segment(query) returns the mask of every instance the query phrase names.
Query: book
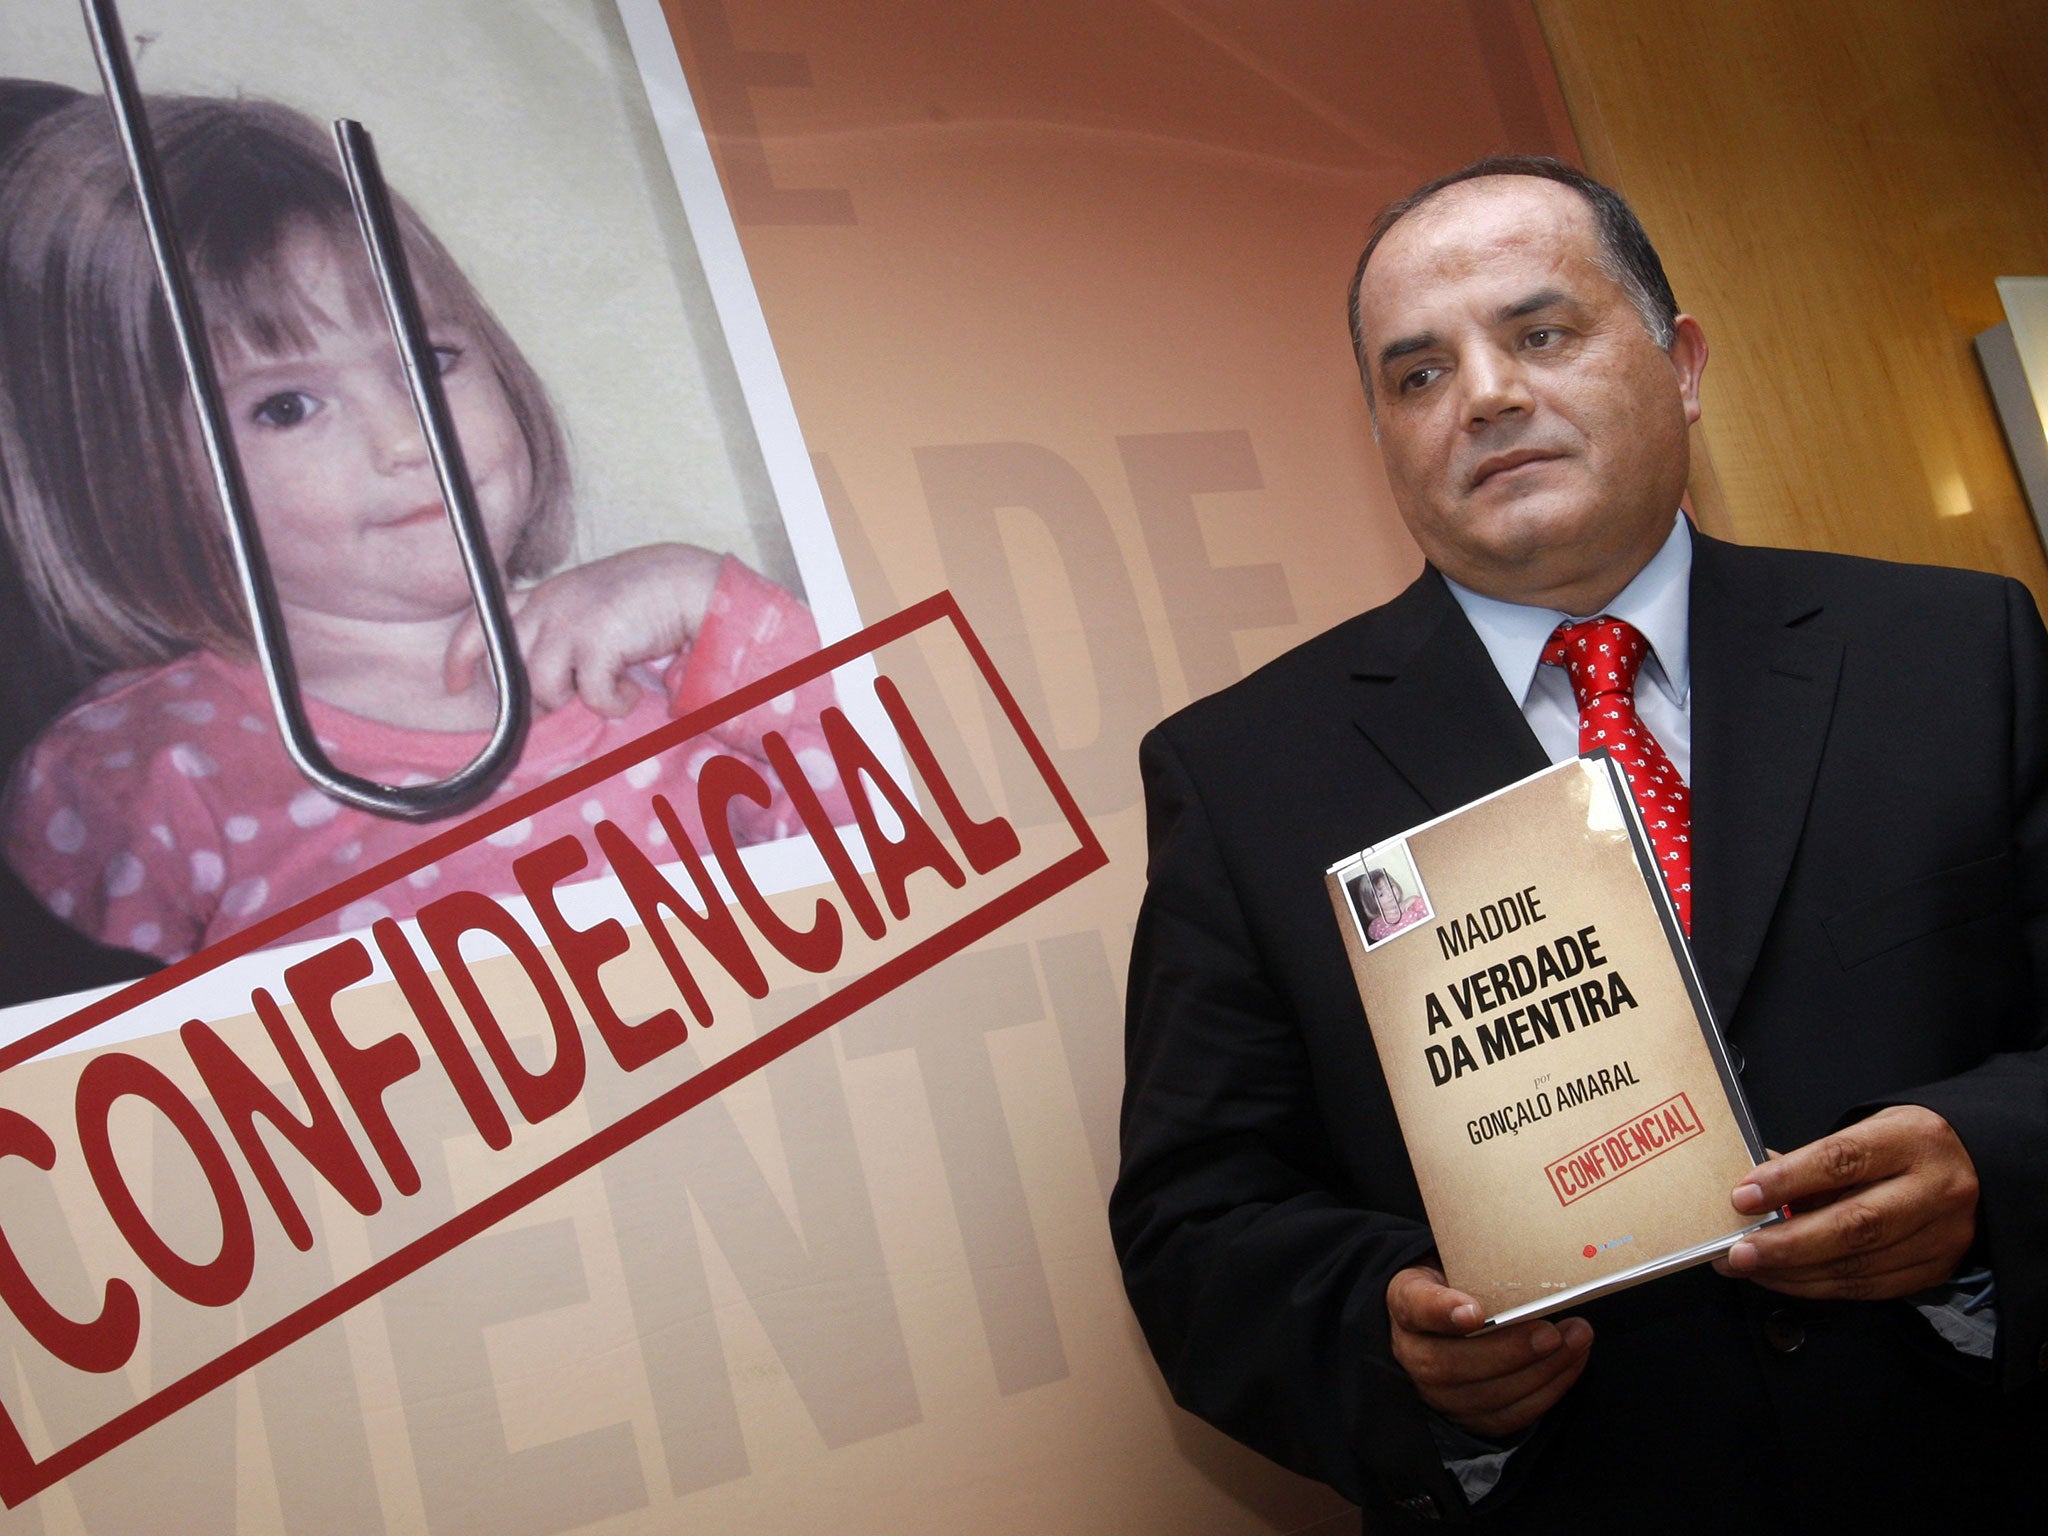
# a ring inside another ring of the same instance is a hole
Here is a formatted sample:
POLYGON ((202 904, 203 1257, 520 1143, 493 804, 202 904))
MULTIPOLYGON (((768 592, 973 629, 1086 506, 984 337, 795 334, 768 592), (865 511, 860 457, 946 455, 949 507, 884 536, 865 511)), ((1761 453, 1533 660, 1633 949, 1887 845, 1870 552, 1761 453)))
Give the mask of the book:
POLYGON ((1709 1259, 1770 1220, 1743 1217, 1729 1195, 1765 1154, 1621 768, 1603 750, 1564 762, 1336 862, 1325 878, 1448 1282, 1478 1300, 1490 1326, 1531 1318, 1709 1259))

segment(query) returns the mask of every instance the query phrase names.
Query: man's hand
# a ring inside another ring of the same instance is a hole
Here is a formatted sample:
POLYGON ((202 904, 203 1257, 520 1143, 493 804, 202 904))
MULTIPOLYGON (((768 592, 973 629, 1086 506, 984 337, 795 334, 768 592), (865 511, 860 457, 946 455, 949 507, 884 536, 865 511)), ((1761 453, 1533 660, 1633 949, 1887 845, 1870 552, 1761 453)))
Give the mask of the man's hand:
POLYGON ((1921 1106, 1895 1106, 1756 1168, 1731 1196, 1735 1209, 1751 1216, 1790 1204, 1792 1219, 1739 1241, 1714 1265, 1719 1272, 1798 1297, 1859 1300, 1898 1298, 1950 1280, 1975 1237, 1979 1187, 1972 1160, 1946 1119, 1921 1106))
MULTIPOLYGON (((514 627, 536 706, 547 713, 579 695, 594 712, 611 718, 631 710, 641 689, 625 674, 630 666, 671 655, 692 638, 703 621, 718 574, 719 556, 693 545, 658 544, 631 549, 556 573, 525 592, 507 594, 514 627)), ((445 684, 451 694, 469 687, 485 654, 480 622, 472 611, 452 636, 445 663, 445 684)))
POLYGON ((1444 1275, 1435 1268, 1413 1267, 1396 1273, 1386 1291, 1395 1359, 1414 1382, 1425 1404, 1446 1420, 1483 1439, 1502 1440, 1535 1423, 1578 1378, 1588 1361, 1592 1327, 1582 1318, 1566 1318, 1560 1325, 1539 1319, 1475 1335, 1483 1316, 1475 1299, 1446 1285, 1444 1275))

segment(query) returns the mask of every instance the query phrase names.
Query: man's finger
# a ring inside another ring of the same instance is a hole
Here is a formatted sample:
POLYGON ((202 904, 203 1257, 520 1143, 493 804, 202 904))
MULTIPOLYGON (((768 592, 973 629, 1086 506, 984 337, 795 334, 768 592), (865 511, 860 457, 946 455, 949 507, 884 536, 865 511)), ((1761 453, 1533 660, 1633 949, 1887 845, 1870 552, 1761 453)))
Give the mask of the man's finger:
POLYGON ((1940 1222, 1942 1214, 1916 1202, 1902 1180, 1893 1180, 1860 1191, 1748 1235, 1728 1251, 1729 1266, 1739 1273, 1751 1269, 1791 1269, 1854 1257, 1866 1258, 1906 1241, 1940 1222))
POLYGON ((1827 1203, 1824 1197, 1922 1168, 1945 1168, 1969 1186, 1968 1199, 1975 1204, 1974 1172, 1967 1153, 1946 1120, 1920 1105, 1897 1105, 1754 1168, 1730 1197, 1736 1209, 1753 1215, 1804 1202, 1827 1203))
POLYGON ((1867 1121, 1755 1167, 1731 1197, 1736 1210, 1758 1215, 1776 1208, 1836 1192, 1899 1172, 1907 1163, 1899 1148, 1888 1138, 1866 1134, 1867 1121))
POLYGON ((1800 1263, 1763 1262, 1753 1255, 1732 1250, 1715 1265, 1722 1274, 1768 1284, 1819 1280, 1827 1277, 1878 1280, 1891 1275, 1913 1270, 1946 1257, 1947 1247, 1938 1229, 1930 1228, 1901 1242, 1875 1251, 1837 1255, 1800 1263))
POLYGON ((1844 1299, 1880 1299, 1905 1295, 1943 1281, 1953 1274, 1975 1235, 1973 1185, 1959 1198, 1956 1185, 1946 1178, 1918 1173, 1885 1180, 1735 1243, 1715 1265, 1722 1275, 1750 1280, 1783 1294, 1844 1299))
POLYGON ((1764 1271, 1742 1277, 1769 1291, 1799 1299, 1865 1301, 1891 1300, 1916 1294, 1944 1283, 1954 1275, 1955 1265, 1945 1260, 1934 1260, 1882 1274, 1840 1274, 1821 1269, 1787 1275, 1764 1271))
POLYGON ((1591 1341, 1591 1327, 1581 1319, 1573 1319, 1551 1330, 1556 1343, 1546 1352, 1517 1369, 1502 1374, 1475 1379, 1461 1385, 1447 1384, 1447 1394, 1464 1398, 1474 1410, 1489 1410, 1512 1406, 1539 1392, 1562 1374, 1575 1374, 1583 1366, 1583 1357, 1591 1341))
POLYGON ((1560 1372, 1575 1369, 1575 1357, 1590 1342, 1591 1328, 1583 1319, 1573 1319, 1567 1327, 1544 1323, 1460 1341, 1424 1336, 1418 1353, 1423 1357, 1409 1373, 1421 1385, 1432 1389, 1435 1399, 1476 1410, 1503 1407, 1529 1395, 1560 1372))
POLYGON ((1457 1337, 1467 1334, 1482 1322, 1485 1316, 1474 1298, 1447 1285, 1440 1271, 1417 1267, 1398 1272, 1388 1284, 1386 1297, 1390 1319, 1398 1327, 1417 1332, 1457 1337))
POLYGON ((1547 1382, 1508 1408, 1489 1414, 1469 1416, 1463 1422, 1468 1431, 1490 1439, 1502 1439, 1525 1430, 1549 1412, 1582 1375, 1590 1359, 1589 1351, 1582 1350, 1565 1358, 1570 1362, 1547 1382))
POLYGON ((1865 1298, 1903 1295, 1943 1281, 1953 1274, 1961 1252, 1968 1246, 1969 1230, 1952 1223, 1931 1223, 1894 1243, 1873 1251, 1842 1254, 1805 1263, 1760 1262, 1752 1253, 1731 1252, 1715 1265, 1722 1275, 1750 1280, 1771 1289, 1793 1294, 1865 1298))
POLYGON ((1420 1384, 1431 1387, 1456 1387, 1509 1376, 1551 1362, 1564 1350, 1561 1330, 1546 1321, 1459 1338, 1427 1333, 1397 1331, 1394 1342, 1397 1362, 1420 1384))
MULTIPOLYGON (((1423 1388, 1425 1399, 1435 1411, 1469 1431, 1487 1438, 1501 1438, 1526 1428, 1548 1411, 1581 1376, 1589 1360, 1593 1329, 1582 1319, 1569 1319, 1558 1328, 1559 1348, 1543 1358, 1507 1375, 1461 1384, 1453 1383, 1423 1388)), ((1457 1341, 1440 1341, 1447 1351, 1461 1347, 1457 1341)))

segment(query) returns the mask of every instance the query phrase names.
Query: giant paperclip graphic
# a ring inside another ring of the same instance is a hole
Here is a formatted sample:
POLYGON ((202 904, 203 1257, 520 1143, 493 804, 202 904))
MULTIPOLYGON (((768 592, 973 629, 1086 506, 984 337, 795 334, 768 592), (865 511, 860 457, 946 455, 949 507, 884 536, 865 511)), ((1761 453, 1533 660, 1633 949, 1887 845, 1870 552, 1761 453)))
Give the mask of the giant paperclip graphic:
POLYGON ((300 772, 326 794, 361 809, 396 818, 424 821, 449 814, 479 801, 517 758, 529 716, 529 691, 505 599, 440 382, 437 362, 410 280, 390 201, 368 132, 357 122, 337 119, 333 129, 351 197, 466 571, 497 696, 496 720, 488 743, 467 765, 444 779, 417 785, 391 786, 337 768, 327 757, 307 719, 285 630, 217 382, 206 335, 167 210, 147 119, 114 0, 82 0, 85 17, 137 197, 215 483, 226 517, 236 571, 251 618, 258 656, 286 750, 300 772))

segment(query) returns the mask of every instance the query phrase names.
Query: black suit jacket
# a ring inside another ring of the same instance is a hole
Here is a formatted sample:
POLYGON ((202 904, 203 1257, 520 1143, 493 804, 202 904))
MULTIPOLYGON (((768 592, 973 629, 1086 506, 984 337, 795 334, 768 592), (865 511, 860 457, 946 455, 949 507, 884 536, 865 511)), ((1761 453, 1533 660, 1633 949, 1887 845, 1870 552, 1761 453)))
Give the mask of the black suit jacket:
MULTIPOLYGON (((1576 1529, 1621 1499, 1672 1524, 1811 1530, 1859 1504, 1893 1523, 1920 1509, 1942 1529, 1994 1524, 2048 1449, 2038 1383, 2048 1360, 2048 650, 2031 598, 2018 584, 1983 575, 1722 544, 1696 534, 1691 600, 1695 956, 1767 1144, 1793 1148, 1887 1101, 1927 1104, 1956 1126, 1982 1179, 1981 1246, 1997 1275, 1998 1345, 1991 1367, 1956 1353, 1905 1302, 1798 1304, 1697 1268, 1590 1305, 1596 1336, 1587 1371, 1475 1513, 1515 1529, 1576 1529)), ((1166 721, 1143 744, 1152 863, 1131 964, 1123 1168, 1110 1213, 1130 1297, 1176 1400, 1258 1449, 1402 1520, 1466 1515, 1408 1380, 1390 1358, 1386 1281, 1432 1248, 1424 1214, 1320 877, 1335 859, 1541 768, 1547 759, 1440 577, 1428 570, 1409 590, 1166 721)))

